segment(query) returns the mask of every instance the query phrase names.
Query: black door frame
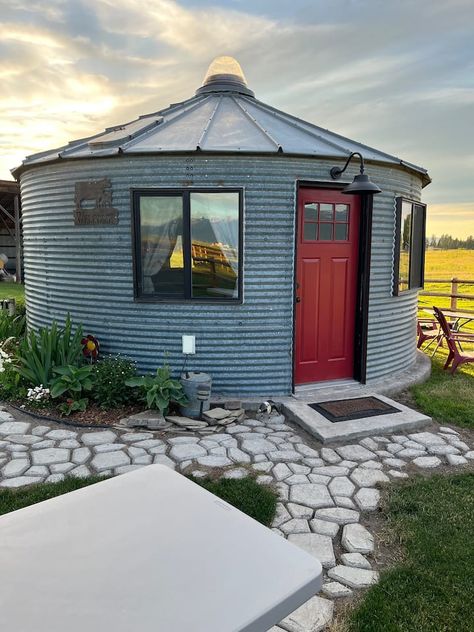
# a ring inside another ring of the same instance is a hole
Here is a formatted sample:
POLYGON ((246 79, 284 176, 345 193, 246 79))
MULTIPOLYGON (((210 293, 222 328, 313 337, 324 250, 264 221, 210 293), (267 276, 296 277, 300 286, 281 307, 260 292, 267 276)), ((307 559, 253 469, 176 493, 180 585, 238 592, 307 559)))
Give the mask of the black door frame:
MULTIPOLYGON (((370 269, 373 215, 373 194, 362 194, 360 198, 359 249, 358 258, 358 281, 355 323, 354 360, 354 369, 353 373, 354 379, 364 384, 366 383, 367 367, 367 349, 370 279, 370 269)), ((298 243, 298 205, 300 189, 307 188, 341 190, 350 183, 318 180, 314 181, 308 180, 297 180, 296 185, 295 226, 294 243, 294 268, 293 301, 295 306, 296 300, 297 249, 298 243)), ((292 388, 295 392, 294 368, 296 333, 296 313, 294 308, 293 313, 293 342, 292 365, 292 388)))

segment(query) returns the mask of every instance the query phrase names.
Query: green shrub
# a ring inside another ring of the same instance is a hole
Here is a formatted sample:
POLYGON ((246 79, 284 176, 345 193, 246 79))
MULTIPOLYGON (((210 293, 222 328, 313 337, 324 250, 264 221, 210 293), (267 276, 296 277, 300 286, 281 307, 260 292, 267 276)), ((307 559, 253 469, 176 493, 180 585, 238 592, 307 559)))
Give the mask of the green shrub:
POLYGON ((20 315, 10 316, 6 310, 0 310, 0 341, 3 341, 9 338, 14 338, 18 340, 24 337, 26 327, 26 319, 25 315, 20 315))
POLYGON ((133 378, 126 381, 126 385, 140 388, 140 398, 146 402, 148 408, 153 409, 158 409, 162 415, 167 414, 171 403, 186 404, 187 400, 181 384, 178 380, 171 378, 170 367, 166 365, 157 369, 155 376, 148 375, 133 378))
POLYGON ((92 368, 94 378, 94 385, 92 397, 101 408, 115 408, 136 401, 136 395, 134 391, 127 386, 126 381, 136 376, 136 366, 134 361, 124 357, 118 357, 109 356, 97 362, 92 368))
POLYGON ((20 375, 15 366, 10 363, 6 364, 4 363, 0 372, 0 400, 4 401, 15 400, 21 400, 25 398, 27 393, 27 390, 24 378, 20 375))
POLYGON ((63 413, 67 415, 74 411, 83 411, 87 408, 88 399, 80 396, 86 391, 91 391, 93 386, 92 369, 91 365, 86 365, 79 367, 68 365, 69 366, 53 367, 53 373, 58 376, 53 380, 51 388, 51 397, 55 399, 65 395, 66 401, 58 406, 59 410, 63 413))
POLYGON ((68 314, 64 327, 60 328, 54 320, 50 328, 42 328, 37 332, 31 330, 20 343, 18 351, 18 363, 17 370, 25 379, 29 385, 34 386, 42 385, 46 387, 50 387, 54 377, 53 368, 61 366, 80 366, 83 361, 81 340, 83 335, 81 324, 73 333, 71 320, 68 314))

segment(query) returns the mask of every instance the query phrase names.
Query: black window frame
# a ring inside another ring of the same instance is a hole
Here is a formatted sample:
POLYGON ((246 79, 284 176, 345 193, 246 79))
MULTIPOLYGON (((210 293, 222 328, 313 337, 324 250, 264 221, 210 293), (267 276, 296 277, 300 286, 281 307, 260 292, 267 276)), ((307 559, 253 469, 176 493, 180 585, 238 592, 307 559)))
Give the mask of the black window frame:
POLYGON ((427 205, 418 201, 399 195, 396 199, 396 214, 395 237, 394 262, 393 269, 393 286, 392 290, 393 296, 399 296, 411 292, 416 292, 424 287, 424 275, 426 244, 426 215, 427 205), (402 230, 402 208, 404 202, 411 205, 410 246, 410 257, 408 287, 400 291, 399 284, 400 262, 400 249, 402 230), (422 208, 422 214, 421 239, 418 244, 413 242, 414 217, 415 207, 422 208), (415 261, 419 270, 419 277, 415 278, 416 270, 414 263, 415 261))
POLYGON ((243 303, 243 247, 244 225, 244 189, 240 187, 193 187, 189 188, 130 188, 132 215, 133 271, 134 283, 134 301, 145 303, 192 304, 206 304, 239 305, 243 303), (238 294, 237 298, 207 297, 192 297, 191 239, 191 193, 238 193, 239 228, 238 233, 239 242, 238 247, 238 279, 237 286, 238 294), (184 294, 183 298, 168 296, 143 294, 142 289, 140 202, 141 196, 151 196, 162 197, 167 196, 182 197, 183 205, 183 248, 184 270, 184 294))

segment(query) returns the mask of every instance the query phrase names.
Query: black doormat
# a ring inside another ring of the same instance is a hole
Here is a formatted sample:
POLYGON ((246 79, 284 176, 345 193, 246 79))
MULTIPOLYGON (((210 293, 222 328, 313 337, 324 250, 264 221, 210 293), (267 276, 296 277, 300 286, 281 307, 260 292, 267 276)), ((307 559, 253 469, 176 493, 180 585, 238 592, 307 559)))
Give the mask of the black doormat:
POLYGON ((364 418, 392 413, 401 412, 400 410, 375 397, 364 397, 360 398, 337 400, 308 404, 312 408, 321 414, 326 418, 333 423, 364 418))

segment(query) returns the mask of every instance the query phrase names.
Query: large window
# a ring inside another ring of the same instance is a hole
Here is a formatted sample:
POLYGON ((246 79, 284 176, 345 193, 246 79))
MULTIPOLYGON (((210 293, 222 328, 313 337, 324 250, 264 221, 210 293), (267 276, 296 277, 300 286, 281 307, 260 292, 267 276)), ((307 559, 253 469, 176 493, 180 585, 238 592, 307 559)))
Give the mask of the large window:
POLYGON ((134 191, 133 195, 135 238, 135 271, 136 297, 145 300, 189 300, 238 302, 241 298, 241 253, 242 207, 241 190, 203 190, 165 191, 153 190, 149 191, 134 191))
POLYGON ((393 291, 395 295, 414 289, 423 288, 424 278, 425 239, 426 205, 399 197, 396 206, 396 232, 394 266, 394 284, 393 291))

